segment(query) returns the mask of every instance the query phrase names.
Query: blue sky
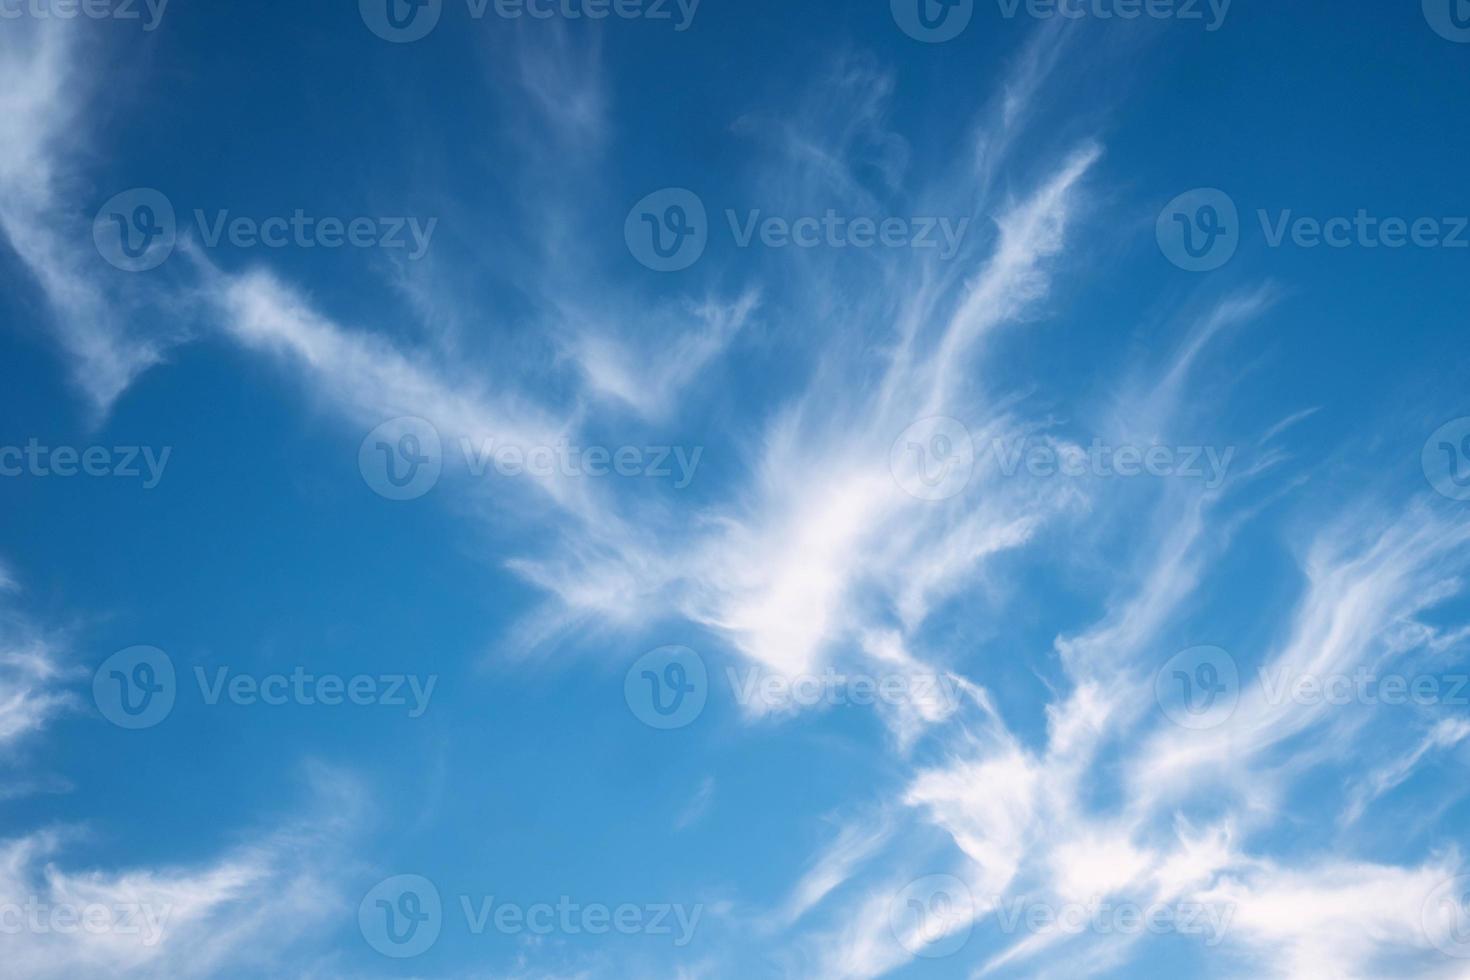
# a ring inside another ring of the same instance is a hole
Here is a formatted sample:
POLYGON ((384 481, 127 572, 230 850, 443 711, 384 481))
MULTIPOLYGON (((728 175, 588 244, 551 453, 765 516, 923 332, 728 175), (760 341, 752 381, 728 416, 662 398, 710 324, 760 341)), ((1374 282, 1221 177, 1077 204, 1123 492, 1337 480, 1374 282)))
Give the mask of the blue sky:
POLYGON ((323 4, 0 1, 0 547, 0 977, 1450 977, 1470 975, 1470 664, 1469 193, 1470 12, 1463 0, 1378 5, 894 0, 845 4, 391 0, 323 4))

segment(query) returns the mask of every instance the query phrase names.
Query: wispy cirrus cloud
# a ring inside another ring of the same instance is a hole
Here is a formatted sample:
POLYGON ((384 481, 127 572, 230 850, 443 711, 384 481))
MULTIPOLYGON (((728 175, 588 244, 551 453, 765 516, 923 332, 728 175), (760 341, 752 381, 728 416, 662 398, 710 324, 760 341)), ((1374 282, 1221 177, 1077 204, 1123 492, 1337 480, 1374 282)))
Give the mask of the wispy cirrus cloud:
MULTIPOLYGON (((95 833, 88 824, 46 825, 19 832, 12 828, 0 842, 0 931, 5 935, 5 976, 40 978, 87 976, 148 977, 204 977, 248 969, 270 972, 321 954, 314 942, 301 949, 294 945, 349 906, 340 886, 351 860, 344 845, 362 826, 367 796, 350 773, 312 762, 303 769, 308 796, 299 813, 243 835, 244 841, 215 858, 157 866, 121 863, 77 868, 69 849, 95 833)), ((7 767, 7 789, 18 796, 33 792, 71 792, 75 787, 40 761, 46 756, 33 751, 65 717, 85 718, 80 690, 89 678, 55 638, 10 604, 0 618, 0 753, 7 767)))
POLYGON ((300 817, 256 834, 252 840, 215 859, 170 866, 67 869, 63 848, 78 831, 45 829, 0 842, 0 902, 7 910, 7 975, 42 978, 99 975, 126 977, 209 977, 227 971, 296 969, 319 954, 311 943, 302 951, 298 944, 352 905, 340 889, 344 837, 354 832, 363 804, 361 792, 349 778, 325 768, 314 767, 307 772, 314 798, 300 817))
POLYGON ((79 673, 66 660, 61 637, 49 634, 25 614, 20 586, 4 562, 0 560, 0 756, 14 755, 20 747, 62 716, 77 710, 79 702, 71 688, 79 673))
MULTIPOLYGON (((1213 730, 1185 730, 1160 713, 1153 681, 1168 654, 1252 610, 1221 610, 1213 578, 1251 530, 1295 548, 1285 594, 1239 657, 1243 669, 1316 676, 1401 664, 1427 649, 1452 660, 1467 632, 1421 622, 1462 591, 1467 525, 1423 498, 1310 502, 1297 526, 1261 532, 1262 514, 1290 503, 1286 445, 1315 407, 1262 421, 1257 455, 1214 485, 1014 474, 982 450, 1029 439, 1077 449, 1093 437, 1142 446, 1193 439, 1235 452, 1231 413, 1197 393, 1222 390, 1220 353, 1280 303, 1274 284, 1234 281, 1198 292, 1143 353, 1120 365, 1094 354, 1101 380, 1023 375, 1022 338, 1065 346, 1048 314, 1084 268, 1089 222, 1115 192, 1100 136, 1051 125, 1069 33, 1047 27, 1001 79, 956 165, 931 168, 898 127, 898 79, 862 54, 835 57, 790 104, 740 115, 730 131, 763 151, 746 184, 763 207, 782 213, 926 211, 970 215, 979 229, 949 261, 915 252, 762 256, 689 287, 628 285, 592 244, 590 193, 570 188, 621 138, 599 46, 557 28, 506 62, 531 163, 505 179, 540 217, 507 260, 518 312, 484 309, 458 291, 478 270, 446 262, 399 276, 412 327, 353 324, 281 266, 227 272, 188 247, 190 288, 170 300, 192 304, 237 351, 277 362, 310 398, 358 432, 407 414, 431 421, 452 460, 459 445, 580 443, 612 428, 638 439, 668 438, 716 385, 731 403, 744 396, 750 343, 782 369, 758 404, 736 418, 719 405, 706 432, 726 446, 719 482, 674 500, 556 472, 525 475, 508 494, 475 495, 470 472, 449 473, 458 504, 488 524, 512 514, 527 532, 505 564, 547 596, 505 645, 522 653, 552 648, 571 632, 643 634, 669 620, 699 630, 769 676, 868 670, 945 679, 956 700, 878 706, 881 742, 852 818, 750 919, 790 973, 869 978, 903 967, 934 937, 894 924, 894 897, 920 876, 944 874, 979 900, 945 923, 944 934, 978 933, 963 968, 975 974, 1090 975, 1127 966, 1148 936, 1001 930, 996 901, 1202 903, 1220 914, 1216 962, 1292 977, 1432 969, 1423 903, 1461 864, 1440 838, 1429 855, 1375 855, 1359 828, 1436 753, 1455 751, 1470 730, 1462 718, 1399 726, 1368 706, 1291 705, 1243 683, 1233 716, 1213 730), (936 444, 909 430, 937 416, 955 423, 976 450, 961 491, 932 500, 912 490, 936 444), (465 324, 483 323, 537 355, 508 368, 469 354, 465 324), (1029 575, 1073 599, 1038 614, 1006 605, 1029 575), (1283 827, 1319 820, 1334 827, 1336 855, 1283 843, 1283 827), (1053 624, 1038 644, 1024 614, 1053 624), (1352 758, 1376 741, 1372 766, 1352 758)), ((36 976, 100 970, 186 976, 246 962, 262 937, 299 936, 338 904, 327 841, 303 820, 214 859, 165 868, 64 870, 63 834, 37 830, 5 846, 0 893, 109 904, 145 901, 178 910, 170 940, 153 947, 33 936, 17 955, 36 976)), ((1 228, 58 313, 59 332, 94 408, 106 407, 168 342, 135 334, 56 220, 67 157, 62 136, 81 110, 65 91, 79 55, 71 36, 43 31, 5 70, 14 139, 0 155, 1 228)), ((0 655, 0 747, 36 736, 68 708, 62 673, 48 648, 17 646, 0 655)), ((675 829, 697 833, 717 785, 708 776, 675 819, 675 829)), ((753 704, 739 721, 808 721, 753 704)), ((701 961, 685 975, 720 975, 724 963, 701 961)))
POLYGON ((83 184, 79 172, 86 118, 96 87, 81 65, 98 57, 98 40, 78 21, 23 17, 10 20, 0 44, 0 233, 42 293, 49 308, 48 325, 72 362, 72 377, 95 419, 105 416, 115 400, 139 374, 160 361, 176 331, 140 327, 136 320, 139 286, 105 265, 92 248, 90 224, 78 219, 74 193, 83 184))

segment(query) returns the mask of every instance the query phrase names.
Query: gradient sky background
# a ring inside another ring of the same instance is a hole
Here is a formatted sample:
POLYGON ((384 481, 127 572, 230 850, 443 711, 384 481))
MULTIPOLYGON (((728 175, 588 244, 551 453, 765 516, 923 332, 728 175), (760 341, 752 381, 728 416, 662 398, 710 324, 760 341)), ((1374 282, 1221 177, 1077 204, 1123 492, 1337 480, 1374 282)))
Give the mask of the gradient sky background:
POLYGON ((168 3, 159 19, 58 18, 54 0, 0 7, 0 446, 167 448, 162 478, 6 473, 0 489, 0 976, 603 977, 1469 977, 1469 645, 1470 429, 1469 12, 1464 2, 1190 4, 1191 17, 1104 18, 1117 0, 1090 0, 1074 20, 978 0, 947 11, 958 35, 934 44, 905 32, 917 3, 699 2, 691 18, 512 19, 444 0, 426 37, 398 44, 373 33, 384 3, 168 3), (823 216, 968 219, 953 256, 930 248, 741 245, 727 218, 823 216), (435 220, 422 256, 409 248, 210 245, 194 211, 214 215, 435 220), (207 703, 195 676, 434 676, 426 706, 207 703), (493 439, 498 446, 675 447, 697 463, 685 485, 674 475, 472 473, 459 446, 493 439), (697 907, 693 934, 474 931, 461 907, 493 902, 697 907), (1008 467, 996 446, 1085 451, 1094 442, 1230 460, 1220 478, 1008 467), (1228 923, 1220 935, 1016 926, 1010 911, 1090 904, 1210 910, 1228 923), (177 672, 167 716, 134 731, 113 724, 105 660, 138 644, 162 650, 177 672), (735 678, 871 677, 948 693, 878 705, 741 703, 735 678), (384 955, 373 890, 398 875, 422 876, 442 900, 437 939, 411 957, 384 955), (135 217, 139 187, 159 193, 177 216, 177 243, 146 272, 113 265, 111 214, 135 217), (1261 677, 1331 677, 1428 678, 1424 704, 1272 698, 1261 677), (1441 243, 1388 247, 1354 229, 1338 248, 1270 237, 1293 218, 1428 219, 1441 243), (398 447, 405 416, 430 424, 443 473, 413 500, 386 497, 376 442, 398 447), (16 914, 26 905, 167 908, 163 938, 38 927, 16 914), (668 187, 688 190, 706 210, 686 269, 651 270, 636 229, 665 217, 668 187), (670 657, 704 666, 703 709, 664 730, 642 670, 662 679, 670 657), (1181 233, 1209 225, 1197 189, 1217 190, 1235 207, 1202 272, 1180 267, 1181 233), (1175 672, 1220 687, 1209 711, 1173 697, 1175 672))

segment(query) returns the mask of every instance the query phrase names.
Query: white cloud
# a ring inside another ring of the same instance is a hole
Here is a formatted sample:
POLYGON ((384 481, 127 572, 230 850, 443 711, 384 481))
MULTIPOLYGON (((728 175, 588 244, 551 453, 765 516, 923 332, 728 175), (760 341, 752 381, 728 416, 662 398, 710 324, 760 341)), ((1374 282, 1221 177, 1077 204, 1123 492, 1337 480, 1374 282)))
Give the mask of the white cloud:
MULTIPOLYGON (((5 606, 0 611, 0 755, 13 753, 25 741, 40 732, 58 717, 77 708, 78 700, 70 688, 79 672, 66 664, 56 637, 46 635, 25 617, 10 597, 5 597, 5 606)), ((6 578, 1 592, 13 592, 19 589, 12 579, 6 578)), ((0 574, 6 571, 0 564, 0 574)))
POLYGON ((669 414, 684 391, 712 361, 718 357, 744 325, 758 304, 755 293, 748 293, 728 306, 708 301, 690 311, 690 315, 665 328, 652 321, 635 322, 637 336, 618 337, 625 324, 600 322, 590 312, 563 311, 563 317, 594 320, 595 327, 581 327, 568 346, 592 391, 628 405, 645 417, 661 420, 669 414))
POLYGON ((91 227, 76 218, 74 159, 78 152, 77 137, 92 82, 79 65, 98 57, 78 23, 48 18, 9 19, 0 42, 0 232, 39 286, 51 306, 51 327, 73 361, 73 379, 87 398, 94 415, 104 415, 121 392, 142 372, 159 361, 169 342, 161 332, 143 333, 131 324, 132 295, 120 285, 123 274, 106 266, 91 246, 91 227))
POLYGON ((1229 939, 1251 954, 1254 969, 1263 975, 1308 979, 1353 976, 1388 975, 1379 957, 1388 954, 1391 975, 1432 975, 1432 964, 1440 955, 1432 949, 1425 927, 1424 907, 1437 887, 1456 873, 1446 864, 1401 867, 1338 860, 1303 869, 1286 869, 1264 861, 1254 871, 1225 878, 1215 888, 1199 893, 1202 900, 1234 907, 1229 939), (1408 965, 1418 959, 1417 970, 1408 965))
POLYGON ((691 799, 677 815, 673 824, 676 830, 684 830, 696 824, 707 814, 713 799, 716 784, 713 777, 706 776, 701 781, 698 788, 691 799))
POLYGON ((791 926, 852 876, 857 868, 870 858, 888 839, 892 831, 891 823, 881 819, 842 827, 837 836, 803 873, 792 888, 776 917, 777 923, 782 926, 791 926))
POLYGON ((136 977, 208 977, 224 969, 257 969, 264 975, 299 966, 295 945, 329 922, 347 920, 353 905, 339 890, 345 837, 352 832, 363 804, 358 788, 340 773, 317 767, 310 772, 315 799, 299 820, 262 834, 216 859, 176 866, 67 870, 62 849, 68 836, 46 829, 0 842, 0 925, 5 930, 5 975, 40 979, 85 976, 136 977))

